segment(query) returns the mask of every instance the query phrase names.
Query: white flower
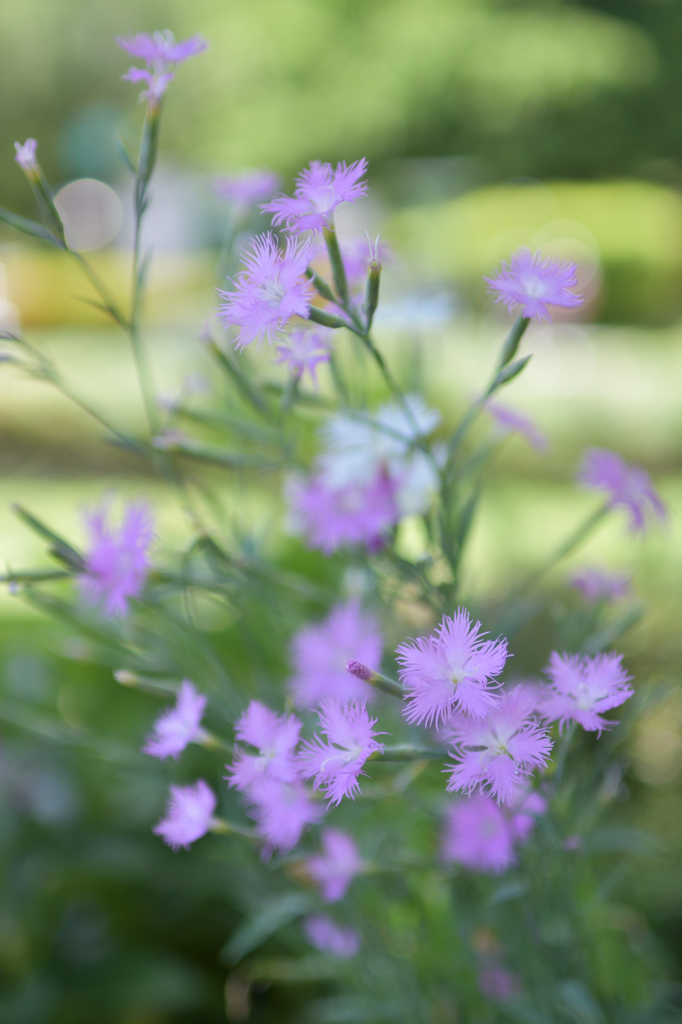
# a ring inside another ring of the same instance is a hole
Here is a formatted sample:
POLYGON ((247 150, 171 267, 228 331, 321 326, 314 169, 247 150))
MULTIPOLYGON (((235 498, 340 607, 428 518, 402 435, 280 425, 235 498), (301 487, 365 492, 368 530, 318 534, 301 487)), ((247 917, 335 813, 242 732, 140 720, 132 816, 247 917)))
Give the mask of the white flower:
POLYGON ((420 396, 411 395, 406 398, 410 413, 396 403, 382 406, 376 414, 363 417, 340 414, 330 419, 323 429, 327 450, 319 460, 326 485, 334 490, 343 488, 353 483, 369 484, 383 471, 396 486, 396 498, 401 515, 423 512, 429 505, 438 485, 438 475, 434 464, 424 452, 413 447, 415 441, 430 434, 440 421, 440 413, 427 407, 420 396))

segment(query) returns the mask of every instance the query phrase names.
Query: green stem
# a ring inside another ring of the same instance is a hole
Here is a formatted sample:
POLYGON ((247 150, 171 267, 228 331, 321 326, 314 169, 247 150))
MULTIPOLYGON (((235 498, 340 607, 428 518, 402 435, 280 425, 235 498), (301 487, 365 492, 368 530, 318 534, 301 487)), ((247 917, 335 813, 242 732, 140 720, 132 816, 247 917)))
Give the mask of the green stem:
POLYGON ((527 579, 523 585, 513 594, 517 595, 531 589, 553 568, 576 549, 590 534, 611 509, 608 501, 591 515, 571 534, 566 542, 558 548, 543 567, 527 579))
POLYGON ((237 835, 256 842, 259 838, 255 830, 218 817, 212 819, 210 826, 210 831, 216 834, 223 835, 237 835))
POLYGON ((443 749, 426 748, 422 748, 406 744, 391 746, 385 746, 383 752, 375 751, 369 756, 367 760, 372 761, 386 761, 401 762, 421 760, 440 759, 447 757, 447 751, 443 749))

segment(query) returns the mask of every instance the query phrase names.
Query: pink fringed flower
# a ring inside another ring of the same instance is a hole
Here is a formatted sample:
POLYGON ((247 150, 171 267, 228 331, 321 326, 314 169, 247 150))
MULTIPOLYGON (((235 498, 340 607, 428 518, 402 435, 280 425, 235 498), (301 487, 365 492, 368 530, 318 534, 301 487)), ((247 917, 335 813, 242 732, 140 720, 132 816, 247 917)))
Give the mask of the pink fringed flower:
POLYGON ((317 330, 296 330, 289 333, 278 345, 276 363, 285 364, 292 376, 301 379, 307 372, 315 390, 319 388, 315 369, 319 364, 329 362, 330 358, 330 340, 331 332, 324 329, 317 330))
POLYGON ((342 705, 332 699, 323 701, 318 712, 321 730, 327 741, 315 736, 311 742, 304 743, 299 758, 300 770, 304 778, 315 778, 314 788, 322 788, 332 807, 338 805, 345 795, 354 799, 359 789, 358 778, 367 759, 373 752, 383 752, 383 745, 374 740, 377 733, 372 729, 377 720, 369 717, 364 700, 342 705))
POLYGON ((540 726, 533 714, 533 701, 523 687, 517 687, 504 694, 498 707, 493 709, 485 720, 474 720, 460 714, 452 717, 444 730, 447 740, 453 744, 456 763, 446 767, 452 769, 447 791, 464 791, 469 793, 478 788, 487 790, 500 803, 511 804, 534 768, 546 765, 552 745, 546 728, 540 726))
POLYGON ((357 845, 351 836, 338 830, 329 828, 322 831, 322 853, 309 857, 305 862, 306 871, 318 886, 325 902, 335 902, 341 899, 345 894, 355 876, 363 870, 363 864, 357 845))
POLYGON ((472 870, 488 873, 502 873, 516 861, 514 846, 527 842, 537 816, 546 813, 547 807, 546 801, 538 794, 521 792, 511 807, 500 807, 493 798, 480 793, 452 804, 447 811, 442 840, 442 855, 444 860, 457 862, 472 870))
POLYGON ((350 959, 356 955, 360 946, 360 940, 356 931, 351 928, 344 928, 338 925, 328 915, 311 915, 304 919, 304 929, 309 943, 319 951, 341 959, 350 959))
POLYGON ((135 82, 143 81, 147 83, 148 88, 140 94, 140 99, 145 99, 157 104, 174 75, 171 69, 193 56, 203 52, 209 44, 199 35, 177 43, 171 30, 156 31, 152 35, 141 34, 129 39, 117 37, 115 41, 124 50, 132 56, 144 60, 148 68, 131 67, 123 77, 124 80, 135 82))
POLYGON ((587 451, 578 475, 578 481, 587 487, 605 493, 610 506, 624 508, 629 514, 631 533, 645 532, 648 513, 652 513, 662 522, 666 517, 666 509, 655 489, 648 474, 643 468, 629 464, 618 454, 609 450, 594 448, 587 451))
POLYGON ((165 816, 152 831, 162 837, 164 841, 175 850, 181 847, 185 848, 209 831, 217 804, 216 796, 204 780, 199 779, 194 785, 170 787, 170 799, 165 816))
POLYGON ((326 697, 346 701, 359 698, 371 699, 375 696, 372 688, 346 671, 346 662, 352 658, 373 666, 380 664, 382 645, 382 638, 378 623, 373 614, 361 608, 358 600, 334 607, 324 622, 303 627, 293 639, 292 654, 294 673, 290 686, 295 704, 303 709, 313 707, 326 697))
POLYGON ((148 552, 154 535, 150 508, 145 502, 140 501, 126 505, 120 527, 116 529, 109 521, 110 502, 105 500, 101 505, 86 515, 85 520, 89 535, 88 549, 85 558, 85 573, 80 578, 80 590, 86 599, 102 606, 109 616, 121 616, 127 613, 129 599, 139 596, 143 590, 149 566, 148 552))
POLYGON ((498 427, 504 433, 515 432, 521 434, 532 448, 539 452, 543 452, 548 449, 549 443, 545 435, 541 432, 530 418, 507 406, 499 403, 488 401, 485 406, 486 410, 495 421, 498 427))
POLYGON ((199 34, 177 43, 171 30, 163 30, 148 34, 141 33, 132 38, 116 37, 116 43, 131 56, 144 60, 149 67, 156 67, 160 65, 176 65, 206 50, 209 44, 199 34))
POLYGON ((503 873, 515 860, 512 837, 507 816, 493 799, 479 793, 453 804, 448 808, 442 840, 442 855, 445 860, 459 863, 472 870, 491 873, 503 873))
POLYGON ((493 278, 484 278, 491 292, 497 293, 497 302, 503 302, 512 313, 519 306, 522 316, 551 321, 548 305, 572 308, 580 306, 584 299, 568 290, 577 284, 577 268, 575 264, 551 257, 543 259, 539 251, 534 254, 525 246, 512 255, 509 265, 503 261, 501 271, 493 278))
POLYGON ((239 350, 254 341, 260 344, 265 337, 271 344, 294 314, 307 319, 313 292, 312 284, 305 278, 305 271, 311 257, 316 250, 316 244, 311 238, 301 243, 289 238, 284 252, 280 251, 274 236, 269 232, 252 239, 252 250, 241 257, 247 269, 238 275, 235 291, 219 291, 219 295, 226 300, 219 308, 218 315, 225 326, 236 325, 241 329, 235 344, 239 350))
POLYGON ((367 161, 363 158, 350 165, 342 162, 333 169, 331 165, 313 161, 308 169, 304 169, 296 180, 296 187, 293 198, 285 195, 278 195, 261 209, 273 214, 273 223, 277 225, 285 224, 288 229, 297 233, 307 230, 318 232, 331 225, 333 212, 339 204, 346 201, 352 202, 365 195, 368 190, 367 183, 360 180, 367 170, 367 161))
POLYGON ((246 798, 249 805, 248 813, 256 822, 258 834, 265 840, 264 857, 269 856, 275 849, 285 854, 297 845, 305 827, 310 824, 316 824, 324 817, 326 810, 323 804, 314 798, 298 778, 288 783, 264 776, 247 791, 246 798))
POLYGON ((289 487, 289 500, 296 522, 311 548, 319 548, 326 555, 331 555, 341 546, 363 545, 371 552, 376 552, 384 546, 387 536, 399 517, 395 501, 395 485, 380 472, 370 484, 355 483, 336 488, 332 487, 319 475, 311 477, 307 482, 293 481, 289 487))
POLYGON ((616 725, 617 721, 605 719, 602 713, 619 706, 635 693, 629 684, 631 679, 622 666, 622 656, 614 653, 598 654, 593 657, 577 655, 559 654, 553 651, 546 673, 551 681, 541 705, 541 713, 548 721, 559 721, 561 727, 571 721, 577 721, 585 730, 601 732, 616 725))
POLYGON ((23 145, 16 141, 14 144, 16 152, 15 161, 25 173, 31 174, 37 170, 38 166, 36 157, 37 147, 37 140, 29 137, 23 145))
POLYGON ((631 578, 626 574, 611 572, 595 567, 586 567, 573 575, 570 580, 570 585, 579 591, 586 602, 593 603, 600 601, 615 602, 627 596, 630 590, 631 578))
POLYGON ((235 733, 237 740, 257 749, 259 754, 246 753, 237 747, 233 765, 227 767, 229 784, 241 791, 245 791, 265 777, 282 782, 290 782, 296 778, 297 770, 294 752, 297 745, 302 724, 294 715, 279 715, 259 701, 252 701, 244 713, 235 724, 235 733))
POLYGON ((229 176, 222 176, 215 179, 213 185, 213 191, 220 198, 230 203, 237 211, 242 212, 273 195, 280 183, 279 176, 274 172, 267 170, 259 170, 253 169, 229 176))
POLYGON ((175 707, 167 710, 154 723, 154 732, 147 740, 142 752, 162 759, 170 756, 176 759, 190 742, 202 742, 207 735, 200 725, 208 699, 203 695, 199 694, 188 680, 183 680, 177 698, 175 707))
POLYGON ((499 685, 493 681, 503 670, 507 657, 507 641, 501 638, 495 641, 484 641, 480 622, 472 623, 468 612, 461 607, 452 619, 445 617, 432 636, 419 638, 411 642, 400 645, 397 650, 400 678, 406 690, 407 705, 403 713, 409 722, 429 726, 439 723, 456 709, 479 719, 487 714, 499 700, 495 692, 499 685))

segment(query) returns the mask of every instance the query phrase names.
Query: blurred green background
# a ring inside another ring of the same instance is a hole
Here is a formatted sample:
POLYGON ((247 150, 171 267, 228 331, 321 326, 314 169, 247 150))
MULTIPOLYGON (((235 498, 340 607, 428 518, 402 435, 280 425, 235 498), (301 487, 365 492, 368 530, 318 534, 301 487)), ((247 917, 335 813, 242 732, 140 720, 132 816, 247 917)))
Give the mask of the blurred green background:
MULTIPOLYGON (((514 439, 495 466, 468 562, 470 590, 492 597, 516 572, 533 567, 592 505, 571 481, 585 444, 608 445, 650 468, 672 512, 666 530, 634 542, 617 519, 603 527, 574 565, 594 561, 630 570, 647 613, 622 644, 635 675, 669 683, 668 697, 641 721, 631 753, 630 820, 659 834, 667 846, 662 860, 642 863, 632 893, 673 960, 682 958, 682 895, 678 867, 682 844, 682 702, 679 691, 682 548, 682 194, 682 5, 671 0, 627 0, 581 3, 463 0, 252 0, 241 4, 212 0, 25 0, 0 6, 0 203, 32 216, 30 193, 13 159, 13 141, 38 137, 41 163, 56 189, 85 177, 106 183, 126 204, 129 189, 114 146, 118 134, 134 144, 143 114, 133 85, 119 81, 129 62, 112 37, 168 27, 180 38, 201 31, 211 50, 181 68, 168 94, 150 239, 157 252, 146 317, 155 378, 161 394, 176 395, 188 373, 212 373, 198 336, 204 315, 215 306, 214 269, 225 213, 210 191, 211 176, 249 166, 274 167, 287 183, 307 161, 370 158, 371 196, 340 218, 343 232, 381 231, 395 254, 385 272, 385 306, 376 331, 406 383, 422 387, 450 423, 485 379, 506 320, 486 297, 480 278, 521 243, 578 259, 586 305, 579 319, 531 330, 524 344, 535 359, 508 399, 535 417, 553 444, 542 460, 514 439)), ((221 1020, 223 974, 215 955, 236 917, 234 906, 209 903, 207 894, 223 867, 212 845, 206 854, 205 882, 185 892, 184 865, 148 833, 163 804, 165 774, 161 766, 143 794, 134 767, 112 747, 104 757, 22 729, 22 707, 56 707, 65 724, 141 740, 158 705, 137 694, 121 694, 108 672, 91 664, 68 629, 48 624, 14 597, 3 594, 0 607, 3 738, 0 742, 0 1018, 10 1024, 103 1020, 127 1024, 221 1020)), ((85 416, 47 388, 4 368, 0 380, 0 559, 16 568, 45 562, 42 548, 9 513, 10 502, 21 501, 68 535, 81 540, 80 509, 108 487, 154 501, 164 549, 185 539, 188 528, 167 491, 135 459, 106 444, 85 416)), ((127 345, 81 297, 90 295, 73 266, 3 229, 0 239, 0 318, 51 354, 82 392, 131 429, 143 425, 139 396, 127 345)), ((119 295, 127 289, 126 216, 111 243, 91 256, 119 295)), ((256 491, 240 502, 225 480, 224 499, 263 537, 270 533, 269 501, 256 491)), ((547 579, 549 615, 558 614, 567 598, 567 564, 547 579)), ((420 542, 406 523, 401 541, 408 556, 420 542)), ((207 633, 228 627, 207 616, 207 633)), ((280 534, 268 543, 286 555, 280 534)))

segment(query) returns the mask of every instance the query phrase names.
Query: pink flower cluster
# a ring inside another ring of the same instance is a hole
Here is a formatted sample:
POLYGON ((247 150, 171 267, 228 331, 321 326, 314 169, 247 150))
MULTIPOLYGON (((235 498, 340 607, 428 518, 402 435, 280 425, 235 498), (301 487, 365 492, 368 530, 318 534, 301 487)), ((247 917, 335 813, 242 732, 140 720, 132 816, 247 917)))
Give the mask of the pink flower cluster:
POLYGON ((175 66, 200 53, 207 49, 208 43, 198 35, 177 43, 171 30, 155 31, 152 35, 141 33, 134 37, 128 39, 121 37, 116 38, 116 43, 130 55, 144 61, 147 68, 131 67, 122 79, 133 82, 145 82, 148 88, 139 95, 141 100, 147 100, 150 104, 158 104, 173 78, 175 66))
POLYGON ((317 736, 298 747, 302 722, 294 715, 281 716, 257 701, 252 701, 234 727, 238 742, 233 763, 227 767, 229 784, 241 792, 258 832, 265 841, 265 856, 276 850, 287 852, 297 844, 305 827, 320 821, 326 810, 304 784, 304 779, 314 779, 314 789, 322 788, 331 806, 339 803, 344 796, 354 797, 359 787, 358 778, 368 757, 383 747, 375 741, 374 720, 369 718, 364 701, 355 701, 345 704, 329 699, 320 707, 319 716, 323 738, 317 736), (252 749, 244 750, 240 743, 252 749))
POLYGON ((620 705, 633 694, 618 654, 599 654, 594 657, 553 653, 546 671, 549 682, 503 688, 499 680, 507 658, 506 639, 486 640, 479 622, 473 623, 466 609, 459 609, 452 618, 445 617, 433 634, 398 646, 399 673, 405 692, 404 716, 411 724, 435 725, 450 751, 448 791, 465 793, 471 798, 453 805, 449 813, 444 841, 444 856, 477 870, 502 871, 514 861, 514 846, 527 840, 536 814, 545 812, 544 800, 530 790, 532 774, 547 765, 552 747, 549 724, 576 722, 586 730, 599 732, 616 724, 602 714, 620 705))

